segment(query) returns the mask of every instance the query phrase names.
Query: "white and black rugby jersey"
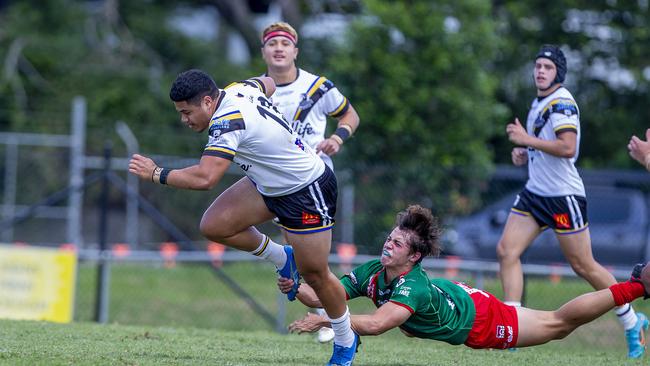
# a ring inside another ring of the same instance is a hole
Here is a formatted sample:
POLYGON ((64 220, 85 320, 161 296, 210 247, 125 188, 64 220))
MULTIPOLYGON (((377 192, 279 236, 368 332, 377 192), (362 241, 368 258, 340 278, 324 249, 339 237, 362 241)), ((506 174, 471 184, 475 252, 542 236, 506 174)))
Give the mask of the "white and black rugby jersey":
POLYGON ((216 156, 234 161, 255 184, 258 191, 265 196, 280 196, 293 193, 307 186, 323 174, 325 166, 322 160, 315 154, 314 150, 302 142, 278 110, 274 108, 263 92, 265 86, 254 79, 250 79, 241 82, 233 83, 220 92, 221 98, 209 125, 209 139, 204 151, 204 155, 216 156))
MULTIPOLYGON (((276 85, 276 90, 271 99, 273 103, 283 114, 286 120, 292 123, 292 127, 305 143, 314 149, 325 138, 327 115, 335 118, 342 116, 348 109, 350 104, 347 98, 343 96, 331 81, 324 77, 313 74, 298 68, 296 80, 288 84, 276 85)), ((332 167, 331 158, 325 154, 321 153, 321 157, 332 167)))
POLYGON ((581 135, 580 128, 579 109, 571 93, 564 86, 560 88, 542 100, 535 99, 532 104, 527 119, 527 130, 529 134, 544 140, 555 140, 558 133, 566 131, 573 131, 577 134, 576 149, 575 155, 571 158, 565 158, 557 157, 535 149, 528 147, 528 167, 529 177, 526 187, 529 191, 541 196, 562 196, 573 195, 586 196, 583 182, 574 165, 578 157, 581 135))

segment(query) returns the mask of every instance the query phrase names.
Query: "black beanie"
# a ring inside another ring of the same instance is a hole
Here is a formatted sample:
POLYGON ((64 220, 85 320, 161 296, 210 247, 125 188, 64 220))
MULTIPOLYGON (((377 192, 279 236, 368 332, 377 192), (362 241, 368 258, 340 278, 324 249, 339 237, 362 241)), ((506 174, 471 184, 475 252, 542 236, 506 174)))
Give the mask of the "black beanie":
POLYGON ((554 45, 543 45, 538 53, 535 58, 536 61, 539 58, 546 58, 550 60, 555 64, 557 72, 555 77, 554 83, 560 83, 564 82, 567 70, 566 58, 560 48, 554 45))

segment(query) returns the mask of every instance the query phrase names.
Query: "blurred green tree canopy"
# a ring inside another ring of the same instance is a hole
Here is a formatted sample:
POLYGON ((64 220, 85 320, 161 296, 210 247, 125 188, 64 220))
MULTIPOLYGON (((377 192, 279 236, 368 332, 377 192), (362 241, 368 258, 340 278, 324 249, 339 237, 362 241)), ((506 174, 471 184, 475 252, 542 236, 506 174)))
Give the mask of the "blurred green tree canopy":
POLYGON ((88 152, 99 155, 103 139, 115 137, 114 122, 122 119, 134 130, 144 153, 199 157, 206 136, 192 134, 180 124, 167 95, 169 86, 177 73, 189 68, 201 68, 212 74, 219 85, 265 72, 259 53, 258 30, 280 16, 295 25, 301 33, 299 65, 331 79, 349 98, 361 116, 361 128, 335 159, 341 178, 357 186, 357 217, 360 241, 375 239, 374 223, 383 228, 391 225, 395 211, 412 202, 424 203, 440 214, 469 212, 478 204, 477 196, 495 163, 509 163, 511 145, 505 136, 505 125, 516 116, 523 118, 535 93, 532 82, 532 61, 541 43, 561 44, 570 64, 566 83, 580 104, 583 133, 580 165, 592 167, 636 167, 624 149, 631 134, 643 134, 650 122, 650 34, 648 1, 606 1, 566 0, 560 1, 468 0, 410 1, 344 0, 321 2, 290 0, 238 1, 198 0, 176 1, 118 1, 26 0, 0 2, 0 130, 52 133, 68 131, 70 102, 74 95, 84 95, 88 102, 88 152), (233 46, 233 35, 240 35, 241 46, 233 46), (332 23, 326 16, 336 15, 343 23, 332 23), (243 54, 244 62, 233 62, 243 54))

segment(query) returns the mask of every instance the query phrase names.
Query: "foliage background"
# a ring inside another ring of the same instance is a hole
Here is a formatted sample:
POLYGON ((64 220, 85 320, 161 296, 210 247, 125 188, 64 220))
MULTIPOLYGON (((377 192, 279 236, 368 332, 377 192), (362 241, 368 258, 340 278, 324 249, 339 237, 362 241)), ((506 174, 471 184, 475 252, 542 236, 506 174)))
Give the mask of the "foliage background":
MULTIPOLYGON (((269 12, 289 21, 301 31, 299 66, 331 78, 358 110, 362 120, 359 131, 335 159, 341 178, 356 185, 355 237, 361 246, 372 247, 392 222, 395 211, 414 201, 426 205, 442 216, 467 213, 481 205, 481 194, 496 163, 509 163, 511 145, 504 136, 505 125, 516 116, 524 118, 534 93, 531 77, 532 60, 541 43, 557 43, 563 47, 570 63, 567 85, 580 103, 583 133, 580 166, 602 168, 637 168, 624 149, 631 134, 643 134, 649 122, 650 37, 648 1, 643 0, 594 2, 578 0, 547 1, 457 0, 387 2, 378 0, 300 1, 119 1, 25 0, 0 2, 0 130, 47 133, 67 133, 71 100, 74 95, 84 95, 88 101, 88 154, 100 155, 104 139, 115 139, 114 122, 124 119, 136 134, 143 153, 199 157, 205 136, 191 134, 182 127, 167 97, 169 85, 178 72, 195 67, 210 71, 219 85, 265 72, 259 53, 258 31, 273 20, 269 12), (180 19, 191 19, 198 13, 212 14, 218 32, 209 38, 206 31, 192 37, 178 30, 180 19), (250 57, 247 62, 233 63, 229 35, 239 34, 250 57), (315 32, 308 26, 318 20, 327 26, 333 14, 344 20, 345 32, 315 32)), ((196 218, 185 212, 199 212, 216 192, 187 200, 188 195, 174 194, 159 202, 160 209, 196 237, 196 218)), ((124 154, 123 147, 116 145, 115 155, 124 154)), ((113 197, 113 205, 119 209, 123 203, 113 197)), ((144 190, 146 196, 155 197, 153 190, 144 190)))

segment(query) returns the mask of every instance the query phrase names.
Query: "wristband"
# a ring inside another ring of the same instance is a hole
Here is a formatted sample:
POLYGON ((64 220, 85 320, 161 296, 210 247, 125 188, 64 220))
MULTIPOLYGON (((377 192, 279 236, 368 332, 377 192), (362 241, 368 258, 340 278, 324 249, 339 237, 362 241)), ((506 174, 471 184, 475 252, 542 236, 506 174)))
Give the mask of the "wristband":
POLYGON ((650 153, 648 153, 645 157, 645 167, 649 172, 650 170, 650 153))
POLYGON ((167 183, 167 179, 168 175, 171 171, 171 169, 162 168, 159 179, 160 184, 166 185, 167 183))
POLYGON ((153 171, 152 174, 152 182, 156 183, 160 183, 160 176, 163 169, 163 168, 156 166, 153 171))
POLYGON ((340 125, 335 131, 331 138, 335 139, 339 144, 340 145, 342 145, 345 140, 351 136, 352 132, 351 128, 347 125, 340 125))

